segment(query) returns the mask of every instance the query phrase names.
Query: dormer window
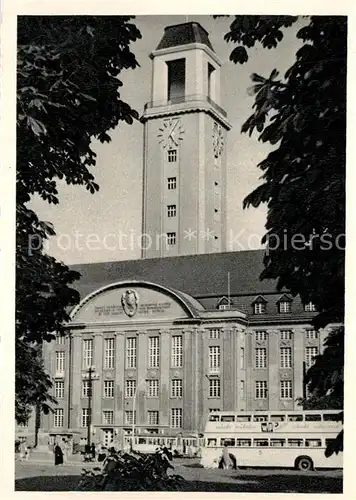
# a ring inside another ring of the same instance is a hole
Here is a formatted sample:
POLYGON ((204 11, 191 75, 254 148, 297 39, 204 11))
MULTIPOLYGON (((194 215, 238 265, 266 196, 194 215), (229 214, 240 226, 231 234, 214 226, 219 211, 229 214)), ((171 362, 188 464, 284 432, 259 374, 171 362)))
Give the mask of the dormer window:
POLYGON ((316 310, 315 304, 311 302, 308 302, 310 303, 304 305, 304 308, 305 312, 315 312, 316 310))
POLYGON ((288 295, 284 295, 278 300, 277 304, 278 308, 278 312, 281 314, 290 313, 291 311, 292 299, 287 296, 288 295))
POLYGON ((267 302, 263 297, 259 296, 254 301, 252 305, 253 307, 253 312, 255 315, 262 314, 266 313, 266 310, 267 302))
POLYGON ((220 310, 227 310, 231 309, 232 302, 228 298, 224 296, 225 297, 220 298, 218 302, 217 307, 220 310))

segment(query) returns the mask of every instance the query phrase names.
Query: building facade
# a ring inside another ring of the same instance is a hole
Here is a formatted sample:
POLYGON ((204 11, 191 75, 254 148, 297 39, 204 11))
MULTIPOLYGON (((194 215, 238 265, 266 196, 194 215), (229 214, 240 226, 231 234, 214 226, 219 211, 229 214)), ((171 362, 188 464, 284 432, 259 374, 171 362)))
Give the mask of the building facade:
POLYGON ((134 431, 171 436, 202 433, 208 413, 213 410, 290 410, 298 408, 297 400, 304 394, 303 375, 321 349, 328 330, 316 331, 310 325, 316 312, 313 304, 302 305, 298 297, 294 298, 287 291, 277 292, 275 282, 258 280, 263 268, 263 251, 226 252, 226 134, 230 127, 220 104, 220 63, 203 28, 195 22, 166 28, 162 41, 151 55, 153 64, 152 99, 143 112, 144 144, 143 234, 148 240, 142 259, 123 262, 111 262, 73 266, 82 276, 77 285, 82 301, 72 312, 66 335, 44 345, 44 364, 53 379, 53 394, 58 402, 53 414, 41 416, 39 443, 46 444, 59 436, 68 436, 83 444, 89 436, 91 441, 121 446, 134 431), (208 229, 212 231, 213 238, 198 237, 208 229), (164 244, 156 246, 156 238, 164 236, 164 244), (196 236, 188 239, 187 231, 196 236))

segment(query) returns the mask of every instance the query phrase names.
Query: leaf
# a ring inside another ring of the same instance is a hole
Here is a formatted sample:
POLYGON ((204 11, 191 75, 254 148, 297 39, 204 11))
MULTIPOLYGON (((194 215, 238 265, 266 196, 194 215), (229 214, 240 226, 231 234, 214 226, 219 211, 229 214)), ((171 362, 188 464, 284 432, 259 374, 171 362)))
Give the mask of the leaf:
POLYGON ((47 130, 43 123, 37 120, 30 116, 27 116, 27 122, 28 124, 31 128, 33 132, 36 136, 40 136, 42 134, 47 134, 47 130))

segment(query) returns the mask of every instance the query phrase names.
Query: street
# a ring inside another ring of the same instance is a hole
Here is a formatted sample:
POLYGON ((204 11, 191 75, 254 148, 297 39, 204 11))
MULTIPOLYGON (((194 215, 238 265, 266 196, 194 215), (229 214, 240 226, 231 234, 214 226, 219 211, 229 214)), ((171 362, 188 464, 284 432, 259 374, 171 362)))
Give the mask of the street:
MULTIPOLYGON (((302 473, 294 470, 280 469, 257 469, 233 470, 205 469, 198 466, 198 464, 188 460, 177 460, 173 463, 175 467, 173 473, 182 475, 187 481, 185 491, 249 492, 314 493, 342 493, 343 483, 342 470, 323 470, 302 473)), ((15 491, 71 491, 76 490, 83 464, 56 466, 50 463, 21 463, 17 462, 15 470, 15 491)), ((93 467, 90 465, 85 468, 93 467)))

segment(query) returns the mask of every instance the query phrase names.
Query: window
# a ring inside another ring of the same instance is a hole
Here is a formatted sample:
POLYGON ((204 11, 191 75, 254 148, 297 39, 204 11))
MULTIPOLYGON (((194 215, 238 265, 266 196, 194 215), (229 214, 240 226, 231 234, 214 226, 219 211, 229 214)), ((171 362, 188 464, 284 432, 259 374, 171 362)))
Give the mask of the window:
POLYGON ((267 422, 268 420, 268 415, 256 415, 254 416, 253 417, 253 421, 256 422, 267 422))
POLYGON ((279 313, 287 313, 291 312, 291 302, 289 301, 281 301, 278 303, 278 307, 279 313))
POLYGON ((288 340, 292 340, 292 331, 290 330, 281 330, 280 333, 280 340, 284 341, 288 340))
POLYGON ((240 350, 240 368, 243 369, 245 368, 245 352, 244 347, 241 347, 240 350))
POLYGON ((255 334, 255 340, 258 341, 266 341, 267 339, 267 332, 265 331, 256 331, 255 334))
POLYGON ((181 379, 173 379, 171 382, 171 397, 174 398, 181 398, 183 390, 182 381, 181 379))
POLYGON ((303 415, 301 414, 294 414, 292 415, 288 415, 288 421, 303 421, 303 415))
POLYGON ((340 421, 340 418, 339 413, 329 413, 331 414, 324 413, 323 417, 323 421, 340 421))
POLYGON ((175 245, 176 243, 176 233, 174 232, 168 232, 167 235, 167 244, 170 245, 175 245))
POLYGON ((64 345, 65 343, 65 335, 57 334, 56 337, 56 344, 59 345, 64 345))
POLYGON ((245 382, 246 381, 242 380, 240 382, 240 399, 244 399, 245 397, 245 382))
POLYGON ((210 346, 209 349, 209 368, 210 372, 216 373, 219 372, 220 364, 220 346, 210 346))
POLYGON ((64 398, 64 381, 55 381, 55 398, 59 399, 64 398))
POLYGON ((213 397, 220 398, 220 379, 216 378, 211 378, 213 379, 209 379, 209 397, 213 397))
POLYGON ((82 410, 81 417, 81 427, 88 427, 90 423, 90 414, 91 410, 87 408, 83 408, 82 410))
POLYGON ((53 419, 53 426, 58 428, 59 427, 63 427, 64 425, 64 409, 62 408, 57 408, 54 410, 53 419))
POLYGON ((159 338, 160 337, 157 336, 153 337, 149 337, 149 352, 148 367, 151 368, 158 368, 159 366, 159 338))
POLYGON ((305 417, 305 421, 310 421, 314 422, 316 421, 320 422, 322 419, 322 418, 321 414, 306 414, 305 417))
POLYGON ((125 411, 125 424, 130 425, 136 424, 136 410, 135 412, 132 410, 127 410, 129 411, 125 411))
POLYGON ((148 418, 148 424, 151 425, 159 425, 159 411, 153 410, 155 411, 149 411, 147 412, 148 418))
POLYGON ((267 385, 267 381, 256 381, 255 384, 255 398, 258 399, 266 399, 267 397, 267 390, 268 392, 267 385))
POLYGON ((221 415, 221 422, 235 422, 235 415, 221 415))
POLYGON ((303 446, 303 439, 299 439, 293 438, 295 439, 288 439, 288 446, 293 447, 299 447, 303 446))
POLYGON ((308 447, 320 447, 322 446, 322 442, 321 439, 305 439, 305 446, 308 447))
POLYGON ((280 386, 280 395, 281 399, 292 399, 292 381, 290 380, 282 380, 280 386))
POLYGON ((236 442, 236 446, 241 447, 251 447, 251 439, 237 439, 236 442))
POLYGON ((220 309, 218 310, 230 310, 231 307, 230 304, 220 304, 218 308, 220 309))
POLYGON ((131 398, 135 396, 136 388, 136 380, 126 380, 125 385, 125 397, 127 398, 131 398))
POLYGON ((131 338, 127 338, 126 345, 126 368, 136 368, 137 354, 136 350, 137 351, 136 347, 137 345, 137 341, 136 337, 129 337, 131 338))
POLYGON ((168 190, 175 190, 176 188, 176 177, 169 177, 167 180, 167 184, 168 190))
POLYGON ((258 368, 266 368, 267 362, 267 349, 265 348, 256 348, 255 351, 255 367, 258 368))
POLYGON ((103 424, 106 425, 113 425, 114 421, 114 414, 113 410, 104 410, 103 413, 103 424))
POLYGON ((207 66, 208 76, 208 97, 210 98, 214 98, 214 78, 213 73, 215 70, 215 69, 209 62, 207 66))
POLYGON ((115 340, 114 338, 104 339, 104 368, 107 369, 113 369, 114 367, 115 344, 115 340))
POLYGON ((281 347, 280 350, 280 367, 283 368, 291 368, 292 366, 292 349, 289 347, 281 347))
POLYGON ((318 354, 318 348, 317 346, 313 346, 311 347, 306 347, 305 352, 305 356, 306 368, 310 368, 314 363, 314 359, 318 354))
POLYGON ((209 330, 209 339, 219 339, 220 337, 220 330, 218 327, 217 329, 213 329, 209 330))
POLYGON ((105 381, 104 382, 104 398, 113 398, 114 396, 114 381, 112 380, 107 380, 105 381))
POLYGON ((159 397, 159 380, 155 379, 153 380, 148 380, 147 383, 147 392, 148 397, 159 397))
POLYGON ((258 302, 253 304, 254 312, 254 314, 264 314, 266 311, 266 303, 264 302, 258 302))
POLYGON ((93 339, 84 339, 83 342, 83 368, 88 368, 92 366, 93 364, 93 339))
POLYGON ((235 445, 235 438, 234 438, 228 437, 230 438, 220 438, 220 446, 224 446, 226 444, 227 446, 234 447, 235 445))
POLYGON ((250 422, 251 420, 251 415, 237 415, 236 417, 236 421, 239 422, 250 422))
POLYGON ((169 61, 167 62, 168 70, 168 81, 167 98, 171 101, 176 99, 181 98, 185 95, 185 58, 169 61))
POLYGON ((182 336, 180 335, 174 335, 173 334, 172 339, 172 340, 171 363, 174 368, 182 367, 182 336))
POLYGON ((169 149, 167 153, 168 161, 169 163, 178 161, 177 160, 177 150, 175 149, 169 149))
POLYGON ((85 380, 83 381, 82 382, 82 398, 88 398, 90 394, 90 384, 89 380, 85 380))
POLYGON ((254 446, 259 447, 268 447, 268 439, 254 439, 254 446))
POLYGON ((171 427, 174 428, 181 428, 182 426, 182 420, 183 412, 181 408, 172 408, 171 411, 171 427))
POLYGON ((311 302, 308 302, 310 303, 304 305, 304 308, 305 312, 315 312, 316 310, 316 309, 315 305, 311 302))
POLYGON ((281 447, 285 446, 286 442, 286 440, 284 439, 271 439, 270 442, 270 446, 275 447, 281 447))
POLYGON ((306 339, 313 340, 319 339, 318 338, 318 332, 316 330, 312 329, 308 329, 307 331, 306 329, 306 339))
POLYGON ((167 208, 167 214, 168 218, 171 218, 176 217, 176 205, 168 205, 167 208))
POLYGON ((63 351, 57 351, 56 354, 56 372, 59 373, 63 373, 65 368, 65 352, 63 351))

